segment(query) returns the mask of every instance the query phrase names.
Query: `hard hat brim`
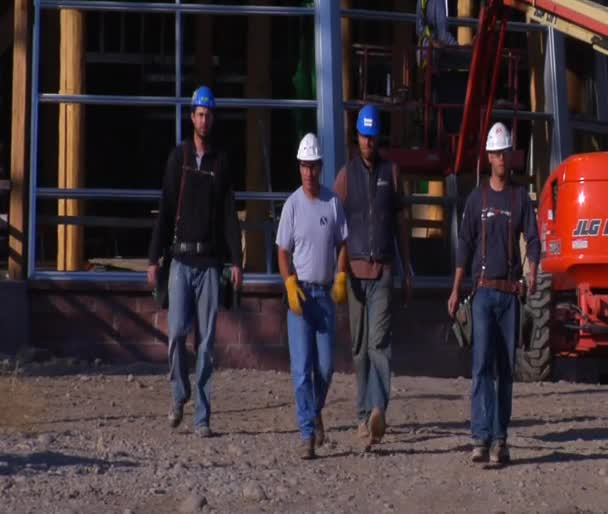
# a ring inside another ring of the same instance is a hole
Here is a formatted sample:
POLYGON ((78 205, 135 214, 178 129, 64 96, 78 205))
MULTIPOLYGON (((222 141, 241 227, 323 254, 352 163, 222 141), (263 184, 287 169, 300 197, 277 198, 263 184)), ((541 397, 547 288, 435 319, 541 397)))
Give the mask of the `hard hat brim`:
POLYGON ((368 129, 357 129, 357 132, 362 135, 366 136, 375 137, 379 135, 379 130, 375 129, 371 129, 367 130, 368 129))
POLYGON ((512 149, 512 145, 502 145, 504 146, 490 147, 486 146, 486 150, 487 152, 491 152, 502 151, 512 149))

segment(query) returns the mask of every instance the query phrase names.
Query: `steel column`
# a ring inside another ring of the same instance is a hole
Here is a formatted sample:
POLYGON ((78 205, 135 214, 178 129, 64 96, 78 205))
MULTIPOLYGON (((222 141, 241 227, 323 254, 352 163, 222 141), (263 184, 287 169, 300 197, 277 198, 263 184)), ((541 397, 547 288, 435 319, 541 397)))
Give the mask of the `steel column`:
POLYGON ((337 172, 344 163, 344 109, 342 93, 341 47, 340 16, 340 1, 315 0, 315 43, 316 73, 318 133, 323 153, 323 168, 322 183, 326 186, 332 188, 337 172))
POLYGON ((27 249, 27 277, 30 278, 34 274, 36 256, 35 252, 36 228, 36 190, 37 186, 38 152, 38 128, 39 116, 38 112, 39 104, 39 69, 40 47, 40 32, 41 12, 39 0, 34 0, 34 14, 32 32, 32 53, 31 102, 30 151, 30 156, 29 191, 27 249))
MULTIPOLYGON (((176 144, 179 144, 182 140, 182 109, 179 100, 181 96, 182 68, 182 17, 181 10, 178 9, 175 13, 175 97, 175 114, 176 118, 175 122, 176 134, 176 144)), ((175 0, 176 5, 180 7, 180 0, 175 0)))
POLYGON ((597 106, 597 119, 601 122, 608 122, 608 98, 606 94, 608 90, 608 57, 600 53, 596 52, 594 56, 595 60, 595 94, 597 106))
POLYGON ((566 60, 565 51, 565 36, 552 27, 547 27, 544 80, 545 84, 545 111, 553 113, 553 125, 551 146, 550 169, 554 169, 558 165, 572 153, 572 128, 570 122, 570 116, 568 108, 566 71, 565 64, 566 60))

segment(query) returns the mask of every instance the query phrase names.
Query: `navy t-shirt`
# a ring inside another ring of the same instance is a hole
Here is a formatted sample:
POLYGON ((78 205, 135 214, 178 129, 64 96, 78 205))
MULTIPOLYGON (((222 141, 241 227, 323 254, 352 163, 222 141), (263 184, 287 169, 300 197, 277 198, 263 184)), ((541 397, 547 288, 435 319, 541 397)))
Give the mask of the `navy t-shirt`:
MULTIPOLYGON (((527 257, 530 262, 538 263, 540 256, 540 245, 535 213, 528 195, 523 187, 515 185, 508 185, 501 191, 494 191, 487 183, 487 187, 486 262, 486 279, 508 279, 508 251, 509 217, 513 218, 512 237, 512 248, 513 254, 511 279, 515 280, 522 276, 522 262, 519 245, 520 234, 523 233, 527 244, 527 257)), ((456 265, 465 269, 472 260, 471 271, 473 277, 479 277, 481 272, 482 248, 481 234, 482 230, 482 191, 483 185, 473 190, 467 199, 460 229, 456 265)))

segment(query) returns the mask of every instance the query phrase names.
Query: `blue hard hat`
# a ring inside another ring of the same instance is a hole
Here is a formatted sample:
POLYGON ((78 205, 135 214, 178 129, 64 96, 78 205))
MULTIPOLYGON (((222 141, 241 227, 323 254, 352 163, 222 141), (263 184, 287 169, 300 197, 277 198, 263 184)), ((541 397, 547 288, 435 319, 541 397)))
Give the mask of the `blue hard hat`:
POLYGON ((197 107, 206 107, 210 109, 214 109, 216 105, 215 102, 215 98, 210 88, 206 86, 201 86, 195 90, 192 96, 191 106, 193 110, 197 107))
POLYGON ((366 136, 378 136, 380 133, 380 113, 376 106, 368 104, 363 106, 359 112, 356 127, 359 134, 366 136))

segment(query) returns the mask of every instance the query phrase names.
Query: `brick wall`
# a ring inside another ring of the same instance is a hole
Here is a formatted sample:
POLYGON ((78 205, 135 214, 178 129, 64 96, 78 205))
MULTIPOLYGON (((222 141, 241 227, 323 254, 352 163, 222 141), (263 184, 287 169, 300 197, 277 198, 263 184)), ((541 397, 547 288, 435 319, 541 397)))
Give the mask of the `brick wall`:
POLYGON ((30 322, 28 316, 28 296, 27 285, 24 281, 2 280, 0 283, 0 353, 7 354, 14 354, 18 347, 28 343, 29 338, 29 332, 30 322))
MULTIPOLYGON (((167 350, 167 313, 157 309, 148 289, 140 284, 118 284, 98 285, 50 282, 31 284, 29 295, 32 345, 50 349, 54 354, 74 356, 89 360, 99 357, 107 361, 123 363, 137 361, 165 362, 167 350)), ((238 309, 220 312, 217 324, 215 355, 219 367, 226 367, 288 370, 289 366, 286 323, 286 308, 283 302, 281 287, 258 287, 245 289, 238 309)), ((470 356, 460 351, 454 342, 445 343, 445 334, 449 327, 446 311, 447 291, 426 291, 417 292, 411 307, 404 311, 395 306, 393 348, 395 372, 412 375, 455 376, 468 374, 470 356)), ((341 306, 338 311, 338 337, 336 369, 340 371, 351 371, 351 364, 347 309, 341 306)), ((192 349, 193 337, 188 342, 192 349)))

